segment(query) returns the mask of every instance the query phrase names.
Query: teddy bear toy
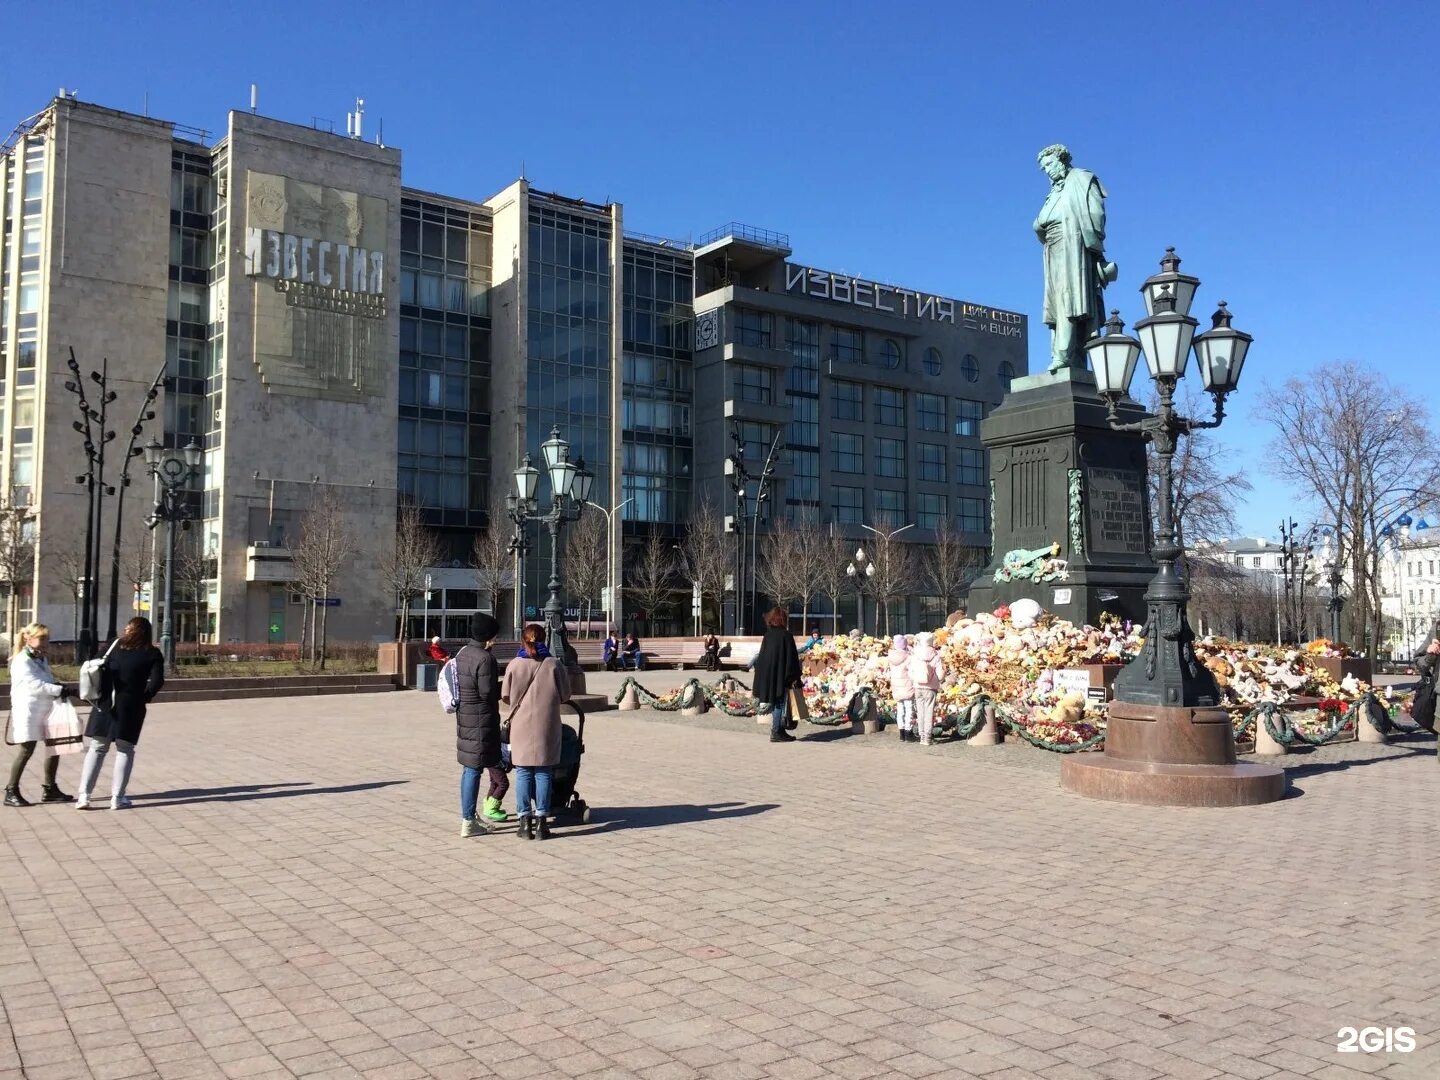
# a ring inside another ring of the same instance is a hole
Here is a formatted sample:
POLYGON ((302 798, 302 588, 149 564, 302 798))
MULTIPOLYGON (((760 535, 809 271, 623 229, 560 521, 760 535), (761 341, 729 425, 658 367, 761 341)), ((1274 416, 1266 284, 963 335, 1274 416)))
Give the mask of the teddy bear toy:
POLYGON ((1062 696, 1046 716, 1048 720, 1058 723, 1077 723, 1083 718, 1086 701, 1086 696, 1078 691, 1071 691, 1062 696))
POLYGON ((1022 598, 1009 605, 1009 613, 1011 622, 1016 629, 1023 630, 1033 627, 1038 620, 1043 610, 1038 602, 1028 598, 1022 598))

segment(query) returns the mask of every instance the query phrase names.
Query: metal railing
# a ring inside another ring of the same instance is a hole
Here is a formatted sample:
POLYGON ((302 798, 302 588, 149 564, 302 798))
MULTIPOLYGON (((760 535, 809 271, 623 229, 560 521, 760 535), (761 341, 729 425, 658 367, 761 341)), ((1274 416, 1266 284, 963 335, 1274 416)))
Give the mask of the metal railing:
POLYGON ((730 222, 701 236, 698 242, 699 247, 729 237, 744 240, 768 247, 790 250, 790 236, 785 233, 756 227, 737 222, 730 222))

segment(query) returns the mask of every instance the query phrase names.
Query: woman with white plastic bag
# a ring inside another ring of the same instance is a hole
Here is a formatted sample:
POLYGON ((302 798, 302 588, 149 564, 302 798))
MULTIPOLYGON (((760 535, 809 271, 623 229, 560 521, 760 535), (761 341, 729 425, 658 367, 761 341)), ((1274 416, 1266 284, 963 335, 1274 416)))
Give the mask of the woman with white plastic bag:
POLYGON ((135 750, 144 722, 148 705, 164 684, 164 659, 160 650, 154 647, 150 620, 136 616, 128 621, 111 651, 107 653, 101 672, 99 696, 92 711, 85 733, 89 740, 81 776, 81 788, 76 809, 89 809, 91 795, 108 750, 114 745, 117 757, 112 776, 111 810, 127 809, 132 805, 126 791, 133 766, 135 750))
MULTIPOLYGON (((32 623, 20 629, 9 664, 11 707, 8 740, 17 746, 4 796, 4 806, 23 807, 32 805, 19 791, 20 780, 39 742, 51 744, 46 727, 56 702, 67 701, 73 694, 55 678, 47 658, 50 630, 44 624, 32 623)), ((59 756, 49 755, 45 759, 40 802, 45 803, 74 802, 73 797, 62 792, 56 783, 59 756)))

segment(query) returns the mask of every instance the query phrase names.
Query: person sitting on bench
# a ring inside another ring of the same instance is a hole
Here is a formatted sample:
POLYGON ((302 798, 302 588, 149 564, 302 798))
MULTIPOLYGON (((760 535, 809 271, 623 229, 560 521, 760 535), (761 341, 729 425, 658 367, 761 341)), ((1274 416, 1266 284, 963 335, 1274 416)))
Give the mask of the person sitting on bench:
POLYGON ((620 643, 613 628, 608 633, 602 645, 602 657, 604 669, 608 671, 620 671, 620 643))
POLYGON ((632 631, 626 637, 622 650, 622 658, 635 670, 645 670, 645 662, 637 635, 632 631))
POLYGON ((712 633, 704 639, 703 646, 704 651, 700 661, 700 667, 709 671, 718 671, 720 664, 720 643, 717 636, 712 633))

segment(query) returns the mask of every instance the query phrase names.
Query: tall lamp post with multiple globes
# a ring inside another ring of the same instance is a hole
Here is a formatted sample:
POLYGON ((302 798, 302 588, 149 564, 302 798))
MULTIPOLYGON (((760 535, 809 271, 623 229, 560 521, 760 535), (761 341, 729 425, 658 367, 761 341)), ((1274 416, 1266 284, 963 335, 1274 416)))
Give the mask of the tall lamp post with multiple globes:
POLYGON ((1137 339, 1126 335, 1118 311, 1113 311, 1103 334, 1092 337, 1086 345, 1098 391, 1107 404, 1109 424, 1113 430, 1137 432, 1154 445, 1159 468, 1158 520, 1152 554, 1159 568, 1145 595, 1147 612, 1142 652, 1116 677, 1103 754, 1064 761, 1061 784, 1080 793, 1112 800, 1163 805, 1240 805, 1271 801, 1282 796, 1286 779, 1280 769, 1236 763, 1233 732, 1214 678, 1193 650, 1194 634, 1187 620, 1188 587, 1175 568, 1183 552, 1177 540, 1172 468, 1179 437, 1221 425, 1226 397, 1236 389, 1253 338, 1233 328, 1227 305, 1221 300, 1209 330, 1196 335, 1197 321, 1188 313, 1200 281, 1178 273, 1180 260, 1168 250, 1160 271, 1141 286, 1148 315, 1135 324, 1137 339), (1193 348, 1204 389, 1214 397, 1213 418, 1198 421, 1178 414, 1174 402, 1178 382, 1183 377, 1193 348), (1127 394, 1142 354, 1159 396, 1157 412, 1133 423, 1120 423, 1116 406, 1127 394))
POLYGON ((549 439, 540 448, 551 491, 550 507, 545 513, 538 513, 537 495, 539 472, 531 463, 528 453, 515 472, 516 498, 510 506, 518 530, 532 517, 548 526, 551 543, 551 571, 548 585, 549 595, 544 608, 545 623, 551 650, 573 673, 578 671, 578 664, 566 630, 559 565, 559 536, 562 523, 579 519, 593 487, 594 475, 585 465, 583 458, 575 462, 570 461, 570 445, 561 437, 558 427, 552 427, 549 439))
POLYGON ((856 588, 857 614, 857 626, 864 634, 863 604, 863 592, 866 580, 873 577, 876 571, 873 561, 869 560, 862 546, 856 550, 853 561, 846 566, 846 573, 856 588))
POLYGON ((193 440, 180 451, 168 450, 153 438, 145 447, 144 454, 149 470, 158 483, 159 499, 146 523, 152 528, 161 522, 166 524, 164 586, 164 605, 161 635, 161 647, 167 672, 175 670, 174 609, 174 571, 177 523, 187 529, 193 514, 185 496, 185 485, 200 472, 203 449, 193 440))

